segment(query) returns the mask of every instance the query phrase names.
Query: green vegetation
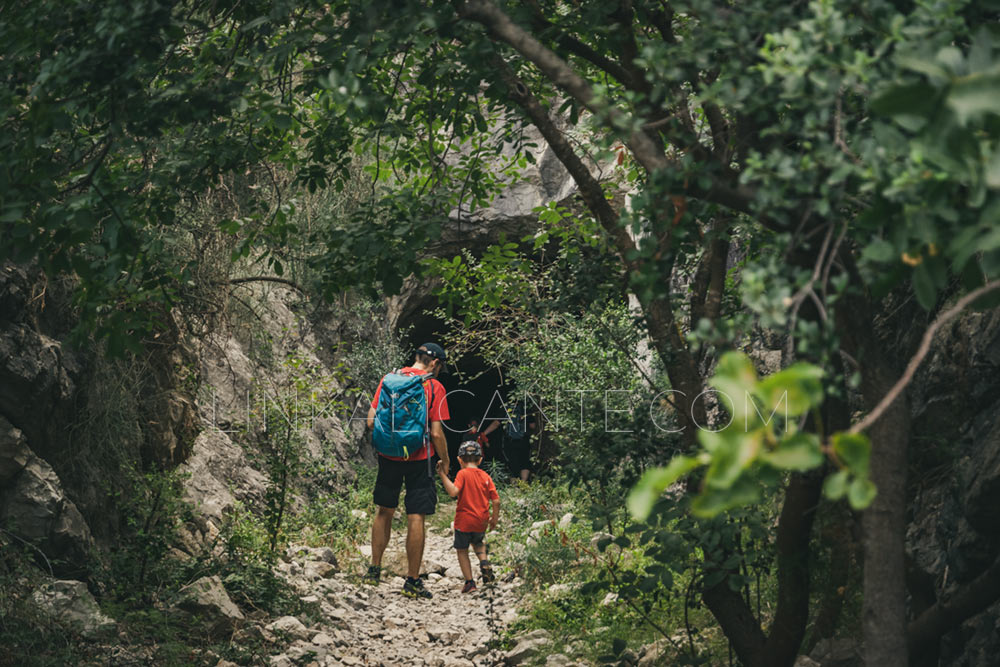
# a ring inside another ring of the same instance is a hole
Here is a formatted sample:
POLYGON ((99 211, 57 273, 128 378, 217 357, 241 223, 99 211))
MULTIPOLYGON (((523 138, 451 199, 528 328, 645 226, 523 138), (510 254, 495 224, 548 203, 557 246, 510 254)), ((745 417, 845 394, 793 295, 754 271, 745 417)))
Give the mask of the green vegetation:
MULTIPOLYGON (((577 603, 538 602, 536 622, 581 625, 592 610, 609 630, 591 633, 595 651, 617 655, 628 614, 655 616, 672 639, 682 610, 706 642, 689 641, 684 660, 719 660, 722 636, 745 667, 791 664, 806 642, 860 624, 870 665, 907 666, 909 645, 932 644, 1000 596, 1000 586, 960 609, 931 601, 929 627, 913 625, 906 583, 906 477, 913 434, 904 390, 926 350, 905 335, 910 328, 935 330, 962 309, 996 307, 1000 285, 1000 9, 993 0, 724 1, 478 0, 411 2, 244 1, 8 2, 0 32, 0 254, 70 282, 77 343, 107 352, 123 375, 159 377, 151 352, 215 330, 227 317, 252 321, 256 309, 236 293, 241 281, 276 281, 364 318, 382 308, 357 298, 399 294, 407 278, 434 291, 455 355, 474 354, 508 368, 512 388, 523 392, 620 391, 623 401, 601 423, 545 425, 546 473, 610 539, 594 546, 630 554, 619 566, 568 570, 588 582, 577 603), (522 238, 476 237, 463 252, 436 253, 434 246, 544 160, 571 174, 576 196, 537 208, 537 229, 522 238), (830 602, 850 580, 851 550, 837 551, 815 528, 852 522, 845 506, 862 513, 862 609, 830 602), (612 587, 626 605, 592 606, 612 587), (780 354, 765 374, 761 351, 780 354), (710 386, 730 398, 706 398, 710 386)), ((109 599, 134 606, 187 577, 168 566, 168 544, 184 512, 170 468, 178 460, 159 460, 146 450, 148 397, 177 387, 135 381, 117 387, 104 369, 109 408, 89 407, 84 451, 109 468, 121 546, 110 558, 109 599)), ((279 401, 242 443, 269 476, 266 503, 227 527, 228 558, 204 567, 227 574, 247 602, 278 610, 287 602, 265 572, 296 529, 350 543, 360 526, 340 516, 319 511, 334 475, 307 467, 289 413, 279 401), (289 510, 293 492, 309 483, 307 522, 289 510)), ((398 332, 378 332, 367 347, 344 342, 334 389, 305 373, 292 382, 344 404, 400 356, 398 332)), ((265 334, 251 330, 255 359, 280 369, 265 334)), ((166 634, 162 651, 173 661, 185 652, 166 634)))

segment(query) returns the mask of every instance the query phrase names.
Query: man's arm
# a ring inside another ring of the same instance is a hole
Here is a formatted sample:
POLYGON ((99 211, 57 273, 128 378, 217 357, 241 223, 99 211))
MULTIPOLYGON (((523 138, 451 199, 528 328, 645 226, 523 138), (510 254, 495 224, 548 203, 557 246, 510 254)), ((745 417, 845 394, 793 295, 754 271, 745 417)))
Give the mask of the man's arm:
POLYGON ((487 436, 498 428, 500 424, 499 420, 495 420, 490 423, 490 425, 483 430, 482 433, 487 436))
POLYGON ((443 464, 444 474, 447 475, 450 468, 450 462, 445 434, 443 428, 441 421, 431 421, 431 439, 437 454, 443 464))
POLYGON ((437 471, 444 487, 449 496, 453 498, 457 498, 459 494, 459 488, 448 478, 443 461, 439 461, 437 465, 437 471))
POLYGON ((376 412, 375 408, 372 406, 370 406, 367 417, 367 421, 366 421, 368 429, 373 429, 376 412))

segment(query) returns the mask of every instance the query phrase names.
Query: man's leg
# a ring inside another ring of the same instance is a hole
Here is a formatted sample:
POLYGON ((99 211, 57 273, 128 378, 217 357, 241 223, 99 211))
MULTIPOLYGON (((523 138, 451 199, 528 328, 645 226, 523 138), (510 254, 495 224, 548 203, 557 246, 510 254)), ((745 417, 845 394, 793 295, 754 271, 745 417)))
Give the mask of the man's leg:
POLYGON ((460 567, 465 581, 473 580, 471 565, 468 550, 469 549, 457 549, 456 552, 460 567))
POLYGON ((419 576, 419 571, 423 556, 425 537, 425 516, 422 514, 407 514, 407 526, 406 549, 408 568, 408 577, 415 579, 419 576))
POLYGON ((530 473, 529 469, 521 469, 520 472, 520 477, 521 481, 526 482, 528 481, 530 473))
POLYGON ((392 520, 394 515, 395 509, 386 507, 378 506, 373 521, 371 545, 372 545, 372 564, 375 566, 380 566, 383 555, 391 535, 392 520))

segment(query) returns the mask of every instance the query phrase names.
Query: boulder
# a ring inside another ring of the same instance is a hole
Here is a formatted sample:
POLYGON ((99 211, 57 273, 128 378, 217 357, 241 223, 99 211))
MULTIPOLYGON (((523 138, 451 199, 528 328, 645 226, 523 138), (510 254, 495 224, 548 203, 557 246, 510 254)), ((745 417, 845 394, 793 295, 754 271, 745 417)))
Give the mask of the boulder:
POLYGON ((560 519, 558 523, 558 528, 565 530, 569 528, 575 519, 575 515, 570 512, 566 512, 560 519))
POLYGON ((304 566, 304 575, 311 580, 327 578, 333 575, 336 570, 335 566, 325 561, 307 561, 304 566))
POLYGON ((444 644, 449 645, 462 637, 462 633, 458 630, 445 627, 428 627, 426 631, 430 639, 444 644))
POLYGON ((557 583, 548 587, 546 592, 547 596, 554 599, 567 595, 573 592, 575 588, 574 584, 564 583, 557 583))
POLYGON ((328 648, 335 645, 335 640, 328 634, 324 632, 319 632, 312 637, 311 642, 314 645, 328 648))
POLYGON ((201 620, 212 636, 221 637, 232 633, 245 617, 229 596, 219 576, 215 575, 200 578, 182 589, 180 599, 174 604, 175 608, 201 620))
POLYGON ((34 606, 43 614, 71 632, 92 639, 110 638, 115 632, 117 626, 115 621, 101 612, 95 600, 83 582, 71 580, 53 580, 42 585, 32 593, 31 599, 34 606))
POLYGON ((194 506, 197 519, 184 525, 190 537, 180 546, 191 553, 198 552, 201 543, 210 542, 223 524, 226 514, 233 509, 237 501, 242 501, 252 507, 262 500, 268 483, 265 475, 251 467, 242 448, 235 444, 226 433, 216 429, 207 429, 199 434, 194 442, 191 455, 177 470, 184 475, 183 490, 183 499, 194 506))
POLYGON ((655 665, 668 664, 667 658, 672 655, 672 646, 667 638, 663 638, 643 647, 640 651, 640 657, 638 661, 638 667, 654 667, 655 665))
POLYGON ((67 498, 58 475, 48 463, 34 454, 29 448, 25 436, 5 419, 0 416, 0 522, 13 527, 14 532, 23 539, 37 545, 51 561, 58 561, 52 568, 57 572, 78 574, 87 570, 94 543, 89 527, 73 502, 67 498))
POLYGON ((266 630, 280 637, 283 635, 295 639, 308 639, 312 634, 300 620, 293 616, 284 616, 265 626, 266 630))
POLYGON ((826 639, 820 640, 809 654, 809 658, 818 663, 823 667, 860 667, 864 666, 863 652, 860 646, 854 640, 846 639, 826 639))
POLYGON ((337 567, 338 563, 334 551, 329 547, 311 547, 299 545, 295 545, 287 547, 285 556, 286 560, 290 561, 297 558, 306 561, 317 561, 324 562, 337 567))
POLYGON ((524 664, 533 658, 540 655, 552 644, 551 635, 547 630, 539 629, 518 637, 516 645, 503 656, 507 665, 519 665, 524 664))

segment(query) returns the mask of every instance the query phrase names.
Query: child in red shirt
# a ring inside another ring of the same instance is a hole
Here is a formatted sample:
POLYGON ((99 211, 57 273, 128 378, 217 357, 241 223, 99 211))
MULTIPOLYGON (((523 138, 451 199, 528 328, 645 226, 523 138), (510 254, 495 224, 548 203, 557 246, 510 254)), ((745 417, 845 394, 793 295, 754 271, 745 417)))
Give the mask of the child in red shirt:
POLYGON ((454 483, 449 480, 440 462, 438 472, 447 493, 454 498, 458 498, 454 524, 454 546, 465 582, 462 593, 469 593, 476 590, 468 550, 470 543, 480 562, 481 574, 484 585, 496 580, 487 556, 484 541, 486 529, 495 529, 499 515, 499 497, 494 483, 489 474, 478 467, 482 460, 482 449, 476 441, 466 441, 461 444, 458 451, 461 468, 457 474, 454 483))

